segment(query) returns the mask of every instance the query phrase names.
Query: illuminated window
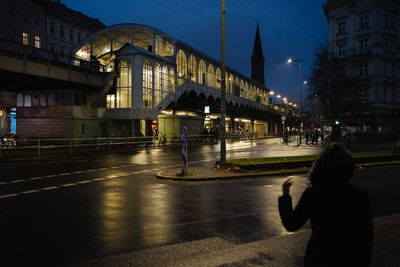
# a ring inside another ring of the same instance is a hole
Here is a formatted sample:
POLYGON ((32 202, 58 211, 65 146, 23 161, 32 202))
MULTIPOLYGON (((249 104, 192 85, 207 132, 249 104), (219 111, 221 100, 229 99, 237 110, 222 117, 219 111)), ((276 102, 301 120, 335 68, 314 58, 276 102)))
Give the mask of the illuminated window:
POLYGON ((171 93, 175 93, 175 73, 173 68, 171 68, 169 72, 169 92, 171 93))
POLYGON ((117 79, 116 100, 116 107, 119 108, 131 108, 131 67, 129 63, 125 61, 121 61, 118 66, 120 75, 117 79))
POLYGON ((143 67, 143 107, 146 108, 151 108, 152 106, 153 86, 153 76, 152 72, 153 72, 152 66, 149 60, 145 60, 143 67))
POLYGON ((226 92, 231 94, 233 91, 233 89, 235 78, 233 75, 234 74, 230 74, 227 84, 227 88, 226 92))
POLYGON ((39 36, 35 36, 35 47, 37 48, 41 48, 40 36, 39 38, 39 36))
POLYGON ((182 85, 184 81, 184 79, 187 79, 187 60, 185 54, 182 50, 179 50, 177 54, 176 62, 178 75, 178 86, 182 85))
POLYGON ((217 68, 216 73, 216 87, 217 89, 221 89, 221 72, 220 68, 217 68))
POLYGON ((207 86, 215 88, 216 86, 215 76, 214 69, 212 65, 213 64, 209 64, 207 74, 208 74, 207 77, 207 86))
POLYGON ((202 60, 201 59, 199 63, 198 76, 198 83, 201 84, 205 85, 206 79, 207 68, 205 62, 202 60))
POLYGON ((105 107, 110 108, 115 108, 115 95, 113 94, 108 94, 107 97, 107 106, 105 107))
POLYGON ((24 31, 23 36, 23 43, 24 45, 28 45, 28 33, 25 33, 24 31))
POLYGON ((244 97, 243 98, 245 97, 245 92, 244 83, 242 79, 240 81, 240 97, 244 97))
POLYGON ((234 82, 234 86, 232 92, 230 93, 238 96, 240 96, 240 81, 238 77, 236 77, 234 82))
POLYGON ((244 97, 248 99, 250 99, 250 95, 248 83, 246 81, 244 85, 245 86, 244 89, 244 97))
POLYGON ((159 37, 161 36, 156 35, 155 38, 155 53, 161 56, 173 56, 174 52, 174 47, 172 43, 170 42, 165 38, 159 37))
POLYGON ((161 72, 161 68, 159 64, 157 63, 154 70, 154 106, 157 106, 161 101, 161 92, 162 94, 161 87, 161 81, 162 77, 161 72))
POLYGON ((192 55, 190 55, 188 65, 188 79, 194 82, 198 81, 197 80, 197 74, 198 76, 197 67, 197 63, 195 57, 192 55))
POLYGON ((168 81, 169 76, 168 73, 168 67, 166 66, 165 65, 162 69, 161 86, 162 95, 161 97, 161 101, 169 94, 168 81))

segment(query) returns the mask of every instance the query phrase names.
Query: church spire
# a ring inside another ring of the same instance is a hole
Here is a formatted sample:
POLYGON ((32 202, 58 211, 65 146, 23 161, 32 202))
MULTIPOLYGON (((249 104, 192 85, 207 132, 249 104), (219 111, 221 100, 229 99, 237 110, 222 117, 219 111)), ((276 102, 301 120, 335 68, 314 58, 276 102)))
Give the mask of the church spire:
POLYGON ((256 81, 264 85, 265 85, 264 74, 264 64, 265 60, 263 55, 261 41, 259 30, 259 24, 257 24, 257 27, 255 39, 253 50, 253 53, 251 59, 252 70, 251 73, 251 78, 256 81))

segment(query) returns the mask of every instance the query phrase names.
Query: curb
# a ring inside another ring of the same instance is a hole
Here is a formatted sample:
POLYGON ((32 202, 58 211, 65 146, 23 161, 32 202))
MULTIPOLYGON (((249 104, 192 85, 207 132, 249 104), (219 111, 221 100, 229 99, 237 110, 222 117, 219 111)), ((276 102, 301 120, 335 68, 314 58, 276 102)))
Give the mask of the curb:
MULTIPOLYGON (((189 177, 181 177, 174 175, 167 175, 162 172, 156 173, 155 177, 159 179, 175 181, 182 181, 189 182, 204 181, 227 180, 253 178, 269 176, 280 176, 285 175, 306 173, 310 171, 311 167, 304 167, 302 168, 290 169, 286 169, 266 171, 262 171, 254 173, 239 174, 235 174, 215 176, 189 177)), ((395 161, 373 162, 356 164, 356 168, 363 168, 385 166, 400 165, 400 160, 395 161)), ((178 168, 176 172, 179 172, 178 168)))

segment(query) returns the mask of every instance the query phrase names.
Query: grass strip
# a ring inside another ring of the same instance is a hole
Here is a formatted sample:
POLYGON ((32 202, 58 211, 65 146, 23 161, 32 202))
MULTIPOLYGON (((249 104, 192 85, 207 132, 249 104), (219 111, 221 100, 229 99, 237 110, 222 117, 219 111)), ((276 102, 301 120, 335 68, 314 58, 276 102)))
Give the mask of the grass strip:
MULTIPOLYGON (((277 163, 299 162, 300 161, 313 161, 318 155, 308 155, 306 156, 298 156, 276 157, 253 158, 239 159, 233 159, 227 160, 227 164, 228 163, 238 166, 266 164, 277 163)), ((378 157, 393 156, 400 156, 400 154, 392 151, 386 150, 388 151, 377 151, 357 152, 351 153, 352 157, 355 158, 378 157)))

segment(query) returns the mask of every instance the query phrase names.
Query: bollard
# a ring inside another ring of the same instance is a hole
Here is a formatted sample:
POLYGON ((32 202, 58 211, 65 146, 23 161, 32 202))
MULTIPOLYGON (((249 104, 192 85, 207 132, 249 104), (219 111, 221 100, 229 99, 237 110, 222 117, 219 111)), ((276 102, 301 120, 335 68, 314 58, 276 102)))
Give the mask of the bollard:
POLYGON ((188 135, 187 128, 185 127, 183 127, 181 131, 182 152, 182 166, 181 173, 182 175, 186 175, 187 171, 187 149, 188 135))

